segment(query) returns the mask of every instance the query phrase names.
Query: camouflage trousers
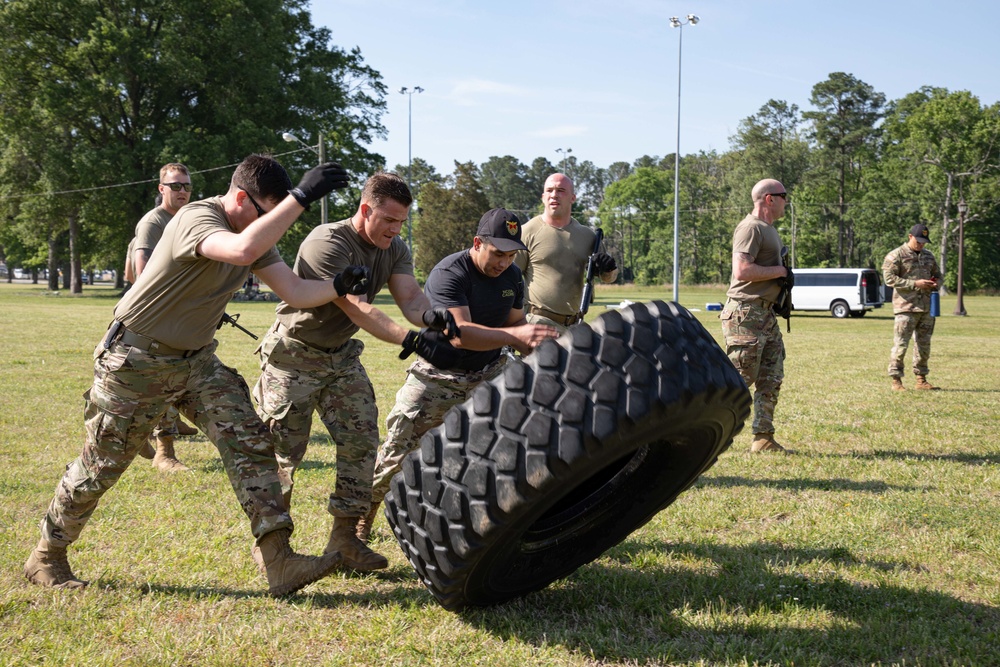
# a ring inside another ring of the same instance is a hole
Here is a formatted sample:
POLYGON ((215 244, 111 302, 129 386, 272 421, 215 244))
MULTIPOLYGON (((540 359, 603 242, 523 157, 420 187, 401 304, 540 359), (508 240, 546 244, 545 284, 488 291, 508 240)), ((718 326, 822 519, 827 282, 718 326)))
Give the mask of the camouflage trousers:
POLYGON ((164 416, 156 426, 151 435, 155 437, 168 436, 176 437, 179 435, 177 421, 180 419, 179 412, 174 405, 168 406, 167 411, 164 416))
POLYGON ((273 328, 265 336, 259 348, 262 373, 252 392, 258 404, 258 413, 272 431, 284 491, 289 498, 293 487, 295 472, 304 459, 309 441, 314 411, 318 413, 336 447, 336 487, 329 497, 328 510, 334 516, 349 517, 365 515, 370 507, 372 478, 378 442, 378 412, 373 387, 359 358, 365 346, 360 340, 352 339, 335 351, 325 352, 283 335, 273 328))
POLYGON ((720 316, 727 354, 748 387, 755 386, 753 402, 754 406, 752 429, 753 433, 774 433, 773 417, 783 378, 783 364, 785 357, 785 350, 781 333, 776 317, 770 306, 757 302, 742 303, 729 300, 720 316))
POLYGON ((103 496, 120 478, 172 403, 216 445, 238 502, 250 521, 253 535, 258 538, 271 531, 292 527, 290 516, 284 508, 270 434, 253 410, 247 385, 237 371, 223 365, 215 354, 215 341, 189 358, 151 355, 139 349, 118 342, 106 351, 101 343, 95 351, 94 384, 84 395, 86 440, 81 456, 69 464, 41 523, 42 537, 52 545, 66 545, 76 540, 103 496))
POLYGON ((387 419, 387 438, 379 449, 375 470, 372 496, 374 501, 380 502, 389 491, 391 479, 400 469, 402 461, 408 453, 417 448, 420 438, 430 429, 442 423, 445 413, 453 406, 465 401, 481 383, 498 375, 502 370, 507 358, 503 355, 480 371, 469 372, 442 370, 420 359, 410 366, 405 383, 397 392, 395 404, 387 419))
POLYGON ((558 323, 551 319, 542 315, 535 313, 527 313, 526 311, 525 316, 526 322, 530 324, 538 324, 550 326, 556 329, 560 335, 567 331, 568 327, 558 323))
POLYGON ((929 373, 928 362, 931 351, 931 339, 935 326, 936 318, 931 316, 929 312, 905 312, 895 314, 894 329, 894 343, 890 353, 890 359, 888 369, 888 376, 895 378, 902 378, 904 374, 904 359, 911 336, 914 342, 913 361, 913 374, 919 376, 925 376, 929 373))

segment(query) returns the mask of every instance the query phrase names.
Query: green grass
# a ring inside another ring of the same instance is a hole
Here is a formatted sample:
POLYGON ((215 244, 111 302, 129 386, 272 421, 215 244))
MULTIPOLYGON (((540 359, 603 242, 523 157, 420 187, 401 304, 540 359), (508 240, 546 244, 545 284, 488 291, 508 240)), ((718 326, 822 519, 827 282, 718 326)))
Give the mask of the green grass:
MULTIPOLYGON (((619 665, 685 664, 700 665, 1000 665, 1000 345, 1000 298, 966 297, 967 319, 950 316, 954 302, 945 298, 933 343, 931 380, 943 391, 893 393, 885 373, 893 328, 890 309, 842 322, 820 313, 795 316, 787 340, 786 377, 776 417, 779 440, 798 451, 792 456, 750 456, 748 432, 672 506, 601 558, 544 590, 499 607, 454 614, 441 609, 416 578, 380 517, 373 546, 391 559, 388 571, 366 576, 333 575, 289 600, 271 600, 249 557, 250 533, 212 447, 200 436, 179 441, 179 456, 195 472, 168 478, 139 459, 105 498, 70 555, 75 572, 92 584, 80 594, 27 585, 20 568, 38 538, 38 524, 65 465, 78 454, 83 442, 82 395, 92 380, 91 353, 110 319, 116 294, 98 285, 81 297, 48 294, 39 286, 1 284, 0 398, 0 665, 619 665)), ((334 452, 325 431, 318 427, 296 490, 294 546, 316 554, 325 543, 330 522, 324 504, 335 478, 334 452)), ((366 337, 365 357, 384 419, 406 370, 392 347, 366 337)), ((219 332, 220 356, 253 383, 258 375, 253 340, 229 327, 219 332)), ((622 300, 669 299, 670 289, 600 288, 591 316, 622 300)), ((232 303, 243 325, 260 334, 273 322, 273 303, 232 303)), ((723 288, 682 288, 680 301, 691 309, 724 299, 723 288)), ((720 331, 716 312, 694 313, 718 340, 720 331)))

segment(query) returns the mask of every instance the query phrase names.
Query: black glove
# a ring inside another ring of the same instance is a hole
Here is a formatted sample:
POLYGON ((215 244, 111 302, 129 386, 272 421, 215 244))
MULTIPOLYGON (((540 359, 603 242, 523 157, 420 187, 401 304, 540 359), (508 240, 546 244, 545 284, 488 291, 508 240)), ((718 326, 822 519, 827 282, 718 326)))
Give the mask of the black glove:
POLYGON ((335 189, 343 189, 349 185, 349 176, 346 170, 338 163, 329 162, 310 169, 302 178, 297 186, 288 192, 290 193, 302 207, 308 209, 311 203, 320 199, 335 189))
POLYGON ((462 357, 461 351, 455 348, 449 343, 442 333, 422 328, 419 332, 413 331, 408 332, 402 344, 402 350, 399 355, 399 359, 405 359, 415 352, 425 360, 440 369, 446 369, 454 367, 462 357))
POLYGON ((447 308, 433 308, 425 311, 422 316, 423 323, 431 330, 445 333, 446 338, 450 339, 460 335, 460 331, 455 321, 453 314, 447 308))
POLYGON ((787 275, 783 279, 783 285, 789 289, 789 290, 794 287, 794 277, 792 269, 786 266, 787 275))
POLYGON ((613 271, 617 269, 617 265, 615 259, 607 253, 600 252, 594 255, 593 262, 594 269, 599 274, 601 274, 613 271))
POLYGON ((350 265, 341 272, 335 275, 333 279, 333 285, 337 293, 338 298, 348 294, 357 295, 365 294, 368 288, 370 273, 368 266, 350 265))

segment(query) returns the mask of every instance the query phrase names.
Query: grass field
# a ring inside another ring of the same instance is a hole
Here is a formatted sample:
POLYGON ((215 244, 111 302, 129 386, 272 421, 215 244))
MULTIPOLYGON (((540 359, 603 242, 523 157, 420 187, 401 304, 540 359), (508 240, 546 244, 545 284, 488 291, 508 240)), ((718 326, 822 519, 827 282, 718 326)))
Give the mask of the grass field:
MULTIPOLYGON (((288 600, 271 600, 249 557, 251 535, 213 449, 202 436, 179 440, 178 455, 194 472, 167 478, 139 459, 104 500, 69 555, 75 572, 92 583, 82 594, 44 589, 26 583, 21 567, 38 538, 38 524, 64 467, 78 454, 83 442, 82 395, 92 380, 91 353, 110 320, 117 294, 107 287, 87 287, 85 297, 48 294, 41 286, 0 284, 2 350, 0 366, 0 665, 751 665, 999 665, 1000 639, 1000 298, 966 297, 967 319, 950 316, 955 303, 946 297, 933 341, 930 378, 943 391, 892 393, 885 373, 892 328, 891 308, 846 321, 818 313, 794 317, 787 341, 786 378, 777 412, 778 439, 798 451, 791 456, 751 456, 746 432, 690 490, 622 544, 551 587, 500 607, 455 614, 443 610, 417 580, 381 517, 373 545, 390 559, 389 570, 366 576, 335 574, 288 600)), ((324 546, 330 523, 324 504, 335 477, 334 448, 320 429, 297 479, 293 545, 314 554, 324 546)), ((365 357, 384 418, 406 372, 393 347, 369 339, 365 357)), ((253 340, 229 327, 219 332, 220 356, 253 383, 258 375, 253 340)), ((622 300, 668 299, 670 290, 599 288, 592 317, 622 300)), ((273 303, 232 303, 243 325, 260 334, 273 322, 273 303)), ((683 288, 680 302, 690 309, 725 299, 722 288, 683 288)), ((694 312, 718 341, 721 332, 716 312, 694 312)))

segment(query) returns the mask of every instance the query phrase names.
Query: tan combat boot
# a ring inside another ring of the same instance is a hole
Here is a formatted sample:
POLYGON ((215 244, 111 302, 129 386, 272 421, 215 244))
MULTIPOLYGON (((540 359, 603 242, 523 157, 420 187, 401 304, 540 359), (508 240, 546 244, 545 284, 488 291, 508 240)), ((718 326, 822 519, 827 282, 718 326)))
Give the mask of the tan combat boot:
POLYGON ((333 572, 343 562, 339 552, 328 553, 318 557, 302 555, 293 551, 289 544, 291 530, 287 528, 269 532, 258 540, 258 545, 268 582, 270 595, 277 597, 289 595, 333 572))
POLYGON ((191 436, 198 435, 199 431, 198 429, 194 427, 189 425, 184 421, 182 419, 178 418, 176 422, 176 427, 179 435, 184 436, 191 436))
POLYGON ((786 453, 789 451, 773 439, 773 433, 755 433, 751 448, 751 453, 775 452, 786 453))
POLYGON ((936 390, 940 388, 935 386, 934 386, 927 381, 925 376, 919 376, 918 374, 916 383, 915 388, 919 390, 936 390))
POLYGON ((906 389, 902 382, 902 379, 898 377, 892 377, 891 380, 892 384, 891 388, 895 391, 905 391, 906 389))
POLYGON ((173 436, 156 436, 156 451, 153 461, 153 465, 162 472, 171 473, 189 471, 190 469, 179 461, 176 457, 175 453, 173 436))
POLYGON ((87 581, 80 580, 73 574, 67 558, 67 548, 63 546, 53 546, 42 538, 24 565, 24 574, 28 580, 36 585, 67 589, 82 589, 89 585, 87 581))
POLYGON ((151 444, 148 438, 138 453, 141 457, 152 460, 155 457, 156 451, 155 447, 151 444))
POLYGON ((369 511, 359 519, 357 526, 356 536, 362 543, 366 544, 369 542, 371 531, 378 514, 378 510, 381 504, 380 500, 379 502, 373 502, 369 511))
POLYGON ((386 558, 368 548, 357 536, 357 528, 359 521, 359 517, 335 517, 329 540, 324 553, 341 552, 345 566, 358 571, 368 571, 382 569, 388 566, 388 562, 386 558))

